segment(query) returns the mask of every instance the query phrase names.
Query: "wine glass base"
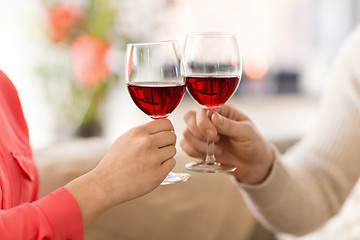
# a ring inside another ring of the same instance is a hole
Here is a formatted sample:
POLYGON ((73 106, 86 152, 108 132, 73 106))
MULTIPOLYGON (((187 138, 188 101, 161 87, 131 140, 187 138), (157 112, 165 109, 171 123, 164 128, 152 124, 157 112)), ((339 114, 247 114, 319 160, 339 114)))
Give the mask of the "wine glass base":
POLYGON ((225 165, 218 162, 193 162, 185 165, 186 169, 197 172, 208 173, 220 173, 231 172, 236 170, 236 167, 228 165, 225 165))
POLYGON ((188 181, 186 180, 190 179, 191 175, 187 173, 178 173, 170 172, 163 181, 160 185, 167 185, 176 183, 181 182, 188 181))

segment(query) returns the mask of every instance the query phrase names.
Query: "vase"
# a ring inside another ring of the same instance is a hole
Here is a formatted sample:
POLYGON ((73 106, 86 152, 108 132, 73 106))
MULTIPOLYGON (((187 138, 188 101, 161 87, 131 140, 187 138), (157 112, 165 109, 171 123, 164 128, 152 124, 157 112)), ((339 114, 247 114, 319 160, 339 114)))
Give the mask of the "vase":
POLYGON ((95 122, 90 122, 86 124, 82 124, 76 129, 75 134, 76 137, 86 138, 93 137, 98 137, 103 135, 103 128, 101 123, 97 121, 93 121, 95 122))

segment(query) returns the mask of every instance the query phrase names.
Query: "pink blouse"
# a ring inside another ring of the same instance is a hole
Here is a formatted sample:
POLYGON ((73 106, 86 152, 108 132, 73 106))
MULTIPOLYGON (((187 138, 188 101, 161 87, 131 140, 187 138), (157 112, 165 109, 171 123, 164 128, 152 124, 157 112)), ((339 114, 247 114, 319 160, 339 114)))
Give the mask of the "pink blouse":
POLYGON ((36 167, 34 163, 30 144, 28 130, 16 89, 7 76, 0 70, 0 210, 0 239, 4 240, 11 239, 31 240, 36 239, 62 239, 84 239, 83 225, 81 212, 76 201, 70 193, 63 187, 56 190, 43 198, 38 199, 39 191, 39 180, 36 167))

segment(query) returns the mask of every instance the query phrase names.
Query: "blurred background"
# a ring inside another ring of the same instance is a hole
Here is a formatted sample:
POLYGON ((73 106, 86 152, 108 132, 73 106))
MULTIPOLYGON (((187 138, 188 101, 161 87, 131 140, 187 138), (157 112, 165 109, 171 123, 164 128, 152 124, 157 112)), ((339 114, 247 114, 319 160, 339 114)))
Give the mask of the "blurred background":
MULTIPOLYGON (((220 31, 233 32, 237 34, 243 59, 243 76, 237 92, 229 101, 250 116, 264 136, 275 143, 282 152, 309 130, 317 115, 319 99, 328 79, 327 74, 333 60, 343 41, 360 20, 360 0, 303 0, 299 1, 277 0, 30 0, 0 0, 0 69, 11 78, 18 90, 29 129, 31 143, 34 148, 42 185, 43 196, 96 166, 111 142, 118 136, 133 126, 150 121, 149 117, 142 113, 131 100, 124 81, 125 48, 127 43, 176 39, 182 47, 187 32, 220 31), (95 136, 100 138, 84 138, 95 136)), ((273 235, 265 231, 254 219, 243 201, 238 190, 226 175, 221 174, 213 175, 192 173, 191 181, 175 185, 170 188, 161 187, 146 196, 122 205, 108 212, 87 230, 86 239, 157 239, 248 239, 255 240, 274 239, 273 235)), ((184 127, 183 116, 185 112, 199 106, 186 94, 184 99, 170 117, 180 138, 184 127)), ((178 150, 176 171, 184 171, 184 163, 190 159, 178 150)), ((350 219, 354 219, 353 211, 349 211, 350 219)), ((349 223, 340 219, 343 224, 349 223)), ((339 235, 338 240, 345 236, 339 235)))
MULTIPOLYGON (((31 141, 34 148, 40 148, 52 142, 72 136, 102 136, 111 140, 132 126, 150 120, 131 101, 125 87, 123 76, 125 45, 129 42, 137 42, 176 39, 183 45, 186 32, 221 31, 235 32, 238 36, 243 58, 243 76, 239 89, 231 101, 239 101, 241 106, 252 116, 268 136, 275 131, 280 132, 274 126, 281 124, 276 120, 281 118, 283 122, 292 122, 289 128, 296 126, 294 118, 299 116, 286 113, 287 109, 295 109, 300 114, 315 117, 317 101, 327 80, 326 74, 333 58, 344 39, 360 20, 360 2, 355 0, 308 0, 296 1, 274 0, 42 0, 22 1, 18 0, 0 0, 0 69, 10 77, 16 86, 23 104, 24 112, 29 125, 31 141), (287 107, 283 106, 288 98, 293 105, 287 107)), ((181 127, 183 111, 197 106, 187 95, 171 117, 181 127)), ((287 129, 281 128, 283 134, 290 134, 287 129)))

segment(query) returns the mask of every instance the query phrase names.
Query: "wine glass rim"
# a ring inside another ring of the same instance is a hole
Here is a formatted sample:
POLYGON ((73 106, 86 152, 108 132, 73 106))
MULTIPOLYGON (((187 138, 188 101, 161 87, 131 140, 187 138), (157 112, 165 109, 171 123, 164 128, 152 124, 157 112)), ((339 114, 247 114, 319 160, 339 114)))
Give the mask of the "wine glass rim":
POLYGON ((128 43, 127 46, 139 46, 154 45, 162 44, 167 43, 176 43, 177 45, 178 41, 176 40, 165 40, 161 41, 157 41, 147 42, 131 43, 128 43))
POLYGON ((236 36, 236 34, 231 32, 221 32, 211 31, 209 32, 193 32, 187 33, 187 36, 195 36, 200 35, 209 36, 207 35, 216 36, 236 36))

